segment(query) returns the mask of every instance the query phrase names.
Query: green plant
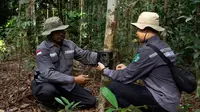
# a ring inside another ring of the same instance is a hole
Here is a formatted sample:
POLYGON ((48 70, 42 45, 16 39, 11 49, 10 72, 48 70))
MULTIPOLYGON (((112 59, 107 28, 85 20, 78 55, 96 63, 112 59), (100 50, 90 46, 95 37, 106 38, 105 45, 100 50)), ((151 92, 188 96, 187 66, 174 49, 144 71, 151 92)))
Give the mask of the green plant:
POLYGON ((34 70, 34 69, 36 65, 35 57, 31 55, 29 56, 30 55, 26 56, 25 55, 24 62, 24 68, 28 70, 34 70))
POLYGON ((187 104, 185 105, 181 105, 177 107, 183 111, 183 112, 187 112, 193 105, 191 104, 187 104))
POLYGON ((4 40, 0 40, 0 52, 5 52, 6 50, 5 44, 4 40))
POLYGON ((186 104, 178 106, 179 111, 182 112, 200 112, 200 109, 194 110, 196 111, 192 110, 192 107, 195 105, 191 104, 186 104))
POLYGON ((3 60, 7 57, 5 56, 6 50, 6 45, 4 41, 5 40, 0 40, 0 60, 3 60))
POLYGON ((64 106, 65 108, 59 111, 60 112, 73 112, 73 110, 74 110, 79 106, 80 102, 75 103, 73 100, 73 102, 69 102, 66 98, 61 96, 60 98, 56 97, 55 98, 56 101, 60 104, 64 106))
POLYGON ((138 106, 130 105, 129 107, 125 108, 120 108, 118 105, 118 104, 117 100, 115 96, 108 88, 104 87, 103 86, 100 90, 104 97, 107 99, 110 104, 112 104, 113 107, 111 107, 106 110, 106 112, 111 112, 115 111, 120 112, 134 112, 132 111, 137 112, 143 112, 138 108, 143 108, 147 109, 147 106, 138 106))

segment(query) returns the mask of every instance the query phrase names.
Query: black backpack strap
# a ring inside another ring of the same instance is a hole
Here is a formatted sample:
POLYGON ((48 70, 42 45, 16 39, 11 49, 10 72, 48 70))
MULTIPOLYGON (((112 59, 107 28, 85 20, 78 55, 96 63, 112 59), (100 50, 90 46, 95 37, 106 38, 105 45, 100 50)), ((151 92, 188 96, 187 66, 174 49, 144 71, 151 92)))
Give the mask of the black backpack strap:
POLYGON ((172 62, 160 51, 157 47, 151 44, 147 44, 147 46, 148 46, 154 50, 164 61, 166 64, 167 62, 167 64, 170 68, 174 66, 172 62))

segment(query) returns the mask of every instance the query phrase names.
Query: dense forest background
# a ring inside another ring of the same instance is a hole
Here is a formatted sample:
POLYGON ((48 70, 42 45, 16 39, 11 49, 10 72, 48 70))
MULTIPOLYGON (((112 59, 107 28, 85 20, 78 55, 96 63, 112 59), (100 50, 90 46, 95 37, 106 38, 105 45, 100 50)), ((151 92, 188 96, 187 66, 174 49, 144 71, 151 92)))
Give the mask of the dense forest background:
MULTIPOLYGON (((7 104, 5 101, 5 96, 1 95, 0 109, 7 109, 16 103, 20 99, 19 95, 26 92, 26 88, 21 91, 19 85, 24 84, 21 80, 25 81, 25 86, 27 80, 22 78, 32 78, 35 65, 35 52, 36 46, 46 38, 41 35, 43 28, 43 22, 48 18, 54 16, 59 16, 62 20, 64 24, 68 24, 71 26, 67 30, 66 37, 74 42, 82 48, 95 51, 99 51, 103 49, 105 35, 107 0, 1 0, 0 5, 0 75, 2 80, 0 81, 1 87, 1 94, 5 94, 9 91, 15 91, 7 95, 14 95, 9 97, 7 104), (11 90, 8 88, 9 84, 18 85, 11 90), (6 79, 8 79, 7 75, 11 77, 10 81, 7 85, 6 79), (14 80, 13 73, 16 77, 17 81, 11 82, 14 80)), ((139 46, 135 32, 137 30, 129 23, 136 22, 140 13, 144 11, 156 11, 160 16, 160 23, 166 30, 160 34, 162 39, 166 41, 173 49, 177 54, 177 61, 178 65, 183 66, 190 70, 196 75, 199 80, 200 76, 200 4, 200 0, 118 0, 117 13, 117 31, 115 43, 115 52, 117 52, 117 63, 128 63, 131 61, 139 46)), ((200 89, 198 88, 194 96, 198 98, 200 93, 200 89)), ((200 80, 198 84, 200 85, 200 80)))

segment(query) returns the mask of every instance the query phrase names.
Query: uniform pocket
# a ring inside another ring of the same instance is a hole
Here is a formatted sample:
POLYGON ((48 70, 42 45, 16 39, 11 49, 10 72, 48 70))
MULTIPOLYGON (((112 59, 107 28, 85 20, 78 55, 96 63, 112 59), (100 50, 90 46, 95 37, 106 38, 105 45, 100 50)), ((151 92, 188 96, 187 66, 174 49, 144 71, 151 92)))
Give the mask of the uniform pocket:
POLYGON ((53 63, 57 62, 58 61, 58 57, 57 53, 50 53, 50 56, 53 63))
POLYGON ((64 56, 65 54, 65 58, 68 59, 72 59, 73 61, 74 57, 74 50, 66 50, 64 56))

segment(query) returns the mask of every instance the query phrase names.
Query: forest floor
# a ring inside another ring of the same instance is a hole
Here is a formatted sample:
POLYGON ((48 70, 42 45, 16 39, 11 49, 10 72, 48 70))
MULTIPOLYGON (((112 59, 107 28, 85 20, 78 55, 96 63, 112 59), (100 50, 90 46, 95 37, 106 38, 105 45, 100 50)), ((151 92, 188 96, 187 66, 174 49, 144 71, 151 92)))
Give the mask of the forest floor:
MULTIPOLYGON (((31 94, 31 81, 33 78, 33 71, 26 70, 22 68, 23 69, 19 70, 19 65, 18 61, 1 61, 0 64, 0 112, 41 112, 35 101, 34 97, 31 94)), ((193 104, 193 106, 190 110, 190 112, 193 112, 193 110, 200 107, 200 100, 196 98, 195 99, 195 94, 183 94, 181 100, 182 104, 193 104)), ((92 80, 89 81, 84 87, 89 88, 94 96, 97 96, 99 92, 100 82, 100 76, 91 75, 92 80)), ((95 112, 95 109, 92 109, 88 110, 83 110, 79 112, 95 112)), ((78 72, 75 74, 79 74, 78 72)))

